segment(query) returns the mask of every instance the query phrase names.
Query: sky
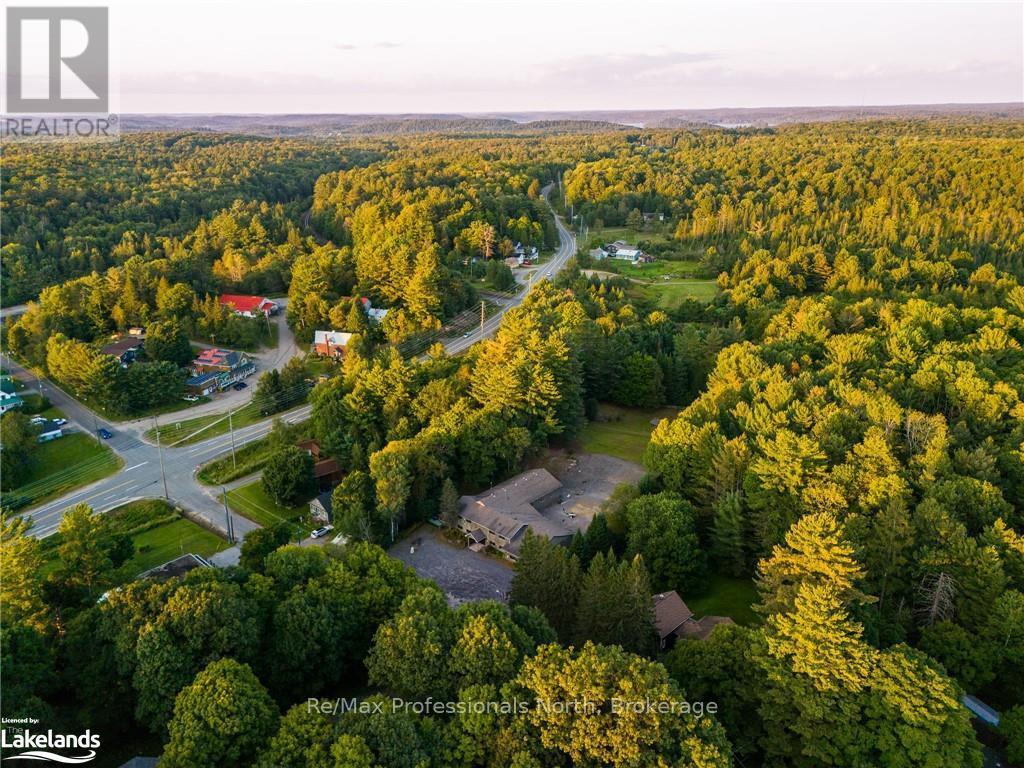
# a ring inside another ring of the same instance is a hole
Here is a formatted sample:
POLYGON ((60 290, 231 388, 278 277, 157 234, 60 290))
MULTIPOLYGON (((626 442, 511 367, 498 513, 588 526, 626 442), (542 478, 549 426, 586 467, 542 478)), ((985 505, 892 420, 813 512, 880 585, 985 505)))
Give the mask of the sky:
POLYGON ((121 112, 420 113, 619 109, 685 109, 737 107, 1007 102, 1024 100, 1024 2, 731 2, 558 1, 474 2, 262 2, 135 0, 111 3, 111 35, 121 112))

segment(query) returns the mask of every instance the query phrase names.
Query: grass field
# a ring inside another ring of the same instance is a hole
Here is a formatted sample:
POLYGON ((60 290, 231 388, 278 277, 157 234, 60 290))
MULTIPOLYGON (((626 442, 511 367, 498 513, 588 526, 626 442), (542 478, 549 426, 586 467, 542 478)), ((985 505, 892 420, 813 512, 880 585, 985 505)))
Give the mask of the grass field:
POLYGON ((649 224, 647 229, 637 231, 627 227, 606 227, 599 229, 592 228, 587 231, 587 242, 596 237, 603 242, 608 243, 620 240, 635 244, 640 241, 644 241, 652 243, 666 243, 673 242, 673 233, 666 223, 659 223, 655 224, 649 224))
POLYGON ((707 615, 729 616, 739 625, 752 625, 760 622, 760 618, 750 606, 758 601, 758 594, 751 579, 739 578, 714 573, 710 578, 708 588, 700 595, 682 595, 684 601, 698 618, 707 615))
POLYGON ((677 308, 687 299, 692 299, 703 302, 709 302, 714 298, 718 290, 716 280, 693 279, 661 283, 653 283, 649 285, 635 285, 630 289, 631 293, 653 302, 660 309, 670 311, 677 308))
POLYGON ((274 525, 283 521, 293 522, 307 534, 313 528, 303 521, 309 514, 308 502, 291 507, 281 507, 263 491, 261 481, 257 481, 227 492, 228 504, 233 511, 265 527, 274 525))
MULTIPOLYGON (((154 567, 187 553, 192 553, 207 558, 229 546, 227 541, 184 517, 168 503, 162 500, 140 500, 130 502, 107 513, 117 531, 130 534, 136 550, 134 556, 121 569, 119 582, 123 583, 154 567)), ((60 532, 46 538, 44 544, 47 561, 43 568, 44 573, 50 573, 60 566, 57 550, 60 544, 60 532)))
POLYGON ((587 423, 577 438, 581 449, 587 452, 611 455, 630 461, 642 462, 644 452, 654 427, 651 421, 656 418, 675 416, 676 410, 666 408, 653 410, 630 409, 609 404, 599 405, 598 420, 587 423))
POLYGON ((144 528, 152 522, 157 524, 147 529, 140 530, 132 536, 136 551, 134 556, 128 563, 128 571, 136 575, 186 553, 192 553, 207 558, 229 546, 227 541, 179 514, 163 500, 142 500, 129 503, 110 512, 111 516, 123 520, 126 526, 136 529, 144 528))
POLYGON ((91 437, 81 433, 70 433, 61 438, 38 445, 32 466, 23 482, 16 488, 3 488, 4 494, 16 499, 24 499, 22 506, 40 503, 96 481, 114 473, 122 464, 121 460, 107 447, 91 437))
POLYGON ((699 263, 691 260, 669 260, 659 259, 651 263, 634 264, 628 261, 608 258, 593 261, 593 268, 612 272, 632 279, 656 281, 668 278, 672 280, 695 279, 699 272, 699 263))

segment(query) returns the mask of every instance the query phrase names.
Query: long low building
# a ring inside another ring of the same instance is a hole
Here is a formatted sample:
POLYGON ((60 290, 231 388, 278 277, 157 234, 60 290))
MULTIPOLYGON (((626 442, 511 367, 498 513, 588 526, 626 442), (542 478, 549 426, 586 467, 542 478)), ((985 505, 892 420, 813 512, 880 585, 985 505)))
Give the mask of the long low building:
POLYGON ((568 543, 573 534, 569 529, 538 510, 561 500, 562 484, 545 469, 535 469, 520 474, 476 496, 464 496, 460 498, 459 527, 467 536, 471 547, 491 546, 515 561, 518 557, 527 529, 562 544, 568 543))

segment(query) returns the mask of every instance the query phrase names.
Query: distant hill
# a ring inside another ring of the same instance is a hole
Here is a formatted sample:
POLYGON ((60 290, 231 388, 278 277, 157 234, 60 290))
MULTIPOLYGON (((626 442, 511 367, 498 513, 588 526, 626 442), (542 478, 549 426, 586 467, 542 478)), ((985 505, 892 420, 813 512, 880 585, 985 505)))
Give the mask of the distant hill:
POLYGON ((422 114, 126 114, 121 116, 122 131, 208 131, 278 136, 301 135, 360 135, 442 133, 469 135, 590 132, 636 128, 675 128, 712 125, 722 127, 763 127, 791 123, 888 118, 914 118, 946 116, 974 116, 1016 119, 1024 119, 1024 103, 997 103, 993 104, 937 104, 927 105, 735 108, 688 110, 633 110, 521 112, 470 114, 447 113, 422 114))

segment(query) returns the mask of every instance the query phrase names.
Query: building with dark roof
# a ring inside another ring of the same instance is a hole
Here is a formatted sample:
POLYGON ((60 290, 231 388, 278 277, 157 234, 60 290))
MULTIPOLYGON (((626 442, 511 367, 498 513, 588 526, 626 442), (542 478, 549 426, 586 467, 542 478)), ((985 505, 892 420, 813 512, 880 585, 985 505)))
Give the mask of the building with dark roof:
POLYGON ((101 353, 115 357, 122 366, 127 366, 134 362, 137 356, 142 349, 144 344, 143 339, 135 336, 128 336, 112 341, 101 348, 101 353))
POLYGON ((697 619, 675 590, 654 595, 652 599, 654 614, 654 621, 661 649, 667 649, 680 637, 699 640, 705 640, 717 626, 725 624, 735 624, 730 617, 710 615, 697 619))
POLYGON ((203 349, 191 365, 192 376, 185 383, 190 394, 205 395, 217 390, 221 390, 255 373, 256 369, 255 363, 246 353, 216 348, 203 349))
POLYGON ((332 502, 332 490, 326 490, 310 501, 309 506, 311 518, 315 521, 321 524, 331 524, 333 519, 332 502))
POLYGON ((471 547, 493 546, 514 561, 517 557, 527 529, 561 544, 567 544, 573 533, 557 521, 541 513, 538 509, 560 501, 562 484, 545 469, 535 469, 520 474, 477 496, 464 496, 460 499, 458 527, 469 537, 471 547))

